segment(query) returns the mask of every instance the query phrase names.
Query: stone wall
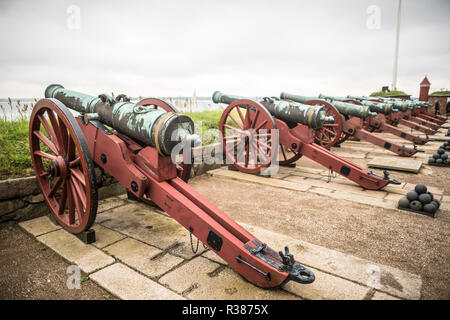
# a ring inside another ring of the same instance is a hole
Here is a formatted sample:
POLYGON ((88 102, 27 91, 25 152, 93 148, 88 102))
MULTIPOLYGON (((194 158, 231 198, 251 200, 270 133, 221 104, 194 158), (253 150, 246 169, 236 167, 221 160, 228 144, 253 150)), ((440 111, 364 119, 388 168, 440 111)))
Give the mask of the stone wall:
MULTIPOLYGON (((48 209, 36 181, 35 176, 19 178, 0 181, 0 223, 9 220, 26 220, 41 216, 48 213, 48 209)), ((99 200, 109 197, 121 194, 125 192, 125 188, 109 175, 103 174, 101 170, 97 168, 95 169, 97 183, 99 200)))
MULTIPOLYGON (((35 176, 0 181, 0 223, 7 220, 26 220, 41 216, 48 213, 48 209, 38 186, 37 185, 35 176)), ((192 167, 191 178, 204 174, 209 170, 215 169, 223 165, 221 164, 216 164, 214 158, 217 153, 218 157, 222 157, 222 149, 220 143, 195 148, 193 153, 196 160, 192 167), (220 154, 216 151, 220 149, 220 154)), ((125 193, 126 189, 112 177, 97 167, 95 170, 99 199, 103 199, 125 193)))
POLYGON ((428 109, 430 113, 434 114, 435 112, 435 106, 436 102, 439 102, 440 106, 440 113, 441 115, 445 115, 446 113, 447 97, 443 97, 429 96, 428 101, 428 102, 432 104, 433 105, 429 108, 428 109))

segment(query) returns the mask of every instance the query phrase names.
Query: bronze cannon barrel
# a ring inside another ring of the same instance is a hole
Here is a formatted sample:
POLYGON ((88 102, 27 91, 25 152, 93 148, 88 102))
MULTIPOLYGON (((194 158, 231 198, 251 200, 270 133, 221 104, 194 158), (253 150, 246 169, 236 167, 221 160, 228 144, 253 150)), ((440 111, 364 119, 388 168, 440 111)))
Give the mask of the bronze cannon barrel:
POLYGON ((331 99, 327 97, 321 95, 317 98, 318 97, 310 97, 292 94, 283 92, 279 95, 281 99, 286 99, 291 100, 297 102, 304 103, 311 100, 323 100, 329 103, 335 107, 341 114, 346 115, 350 115, 364 119, 369 116, 373 116, 377 114, 371 111, 367 106, 362 106, 354 104, 342 102, 342 101, 331 99), (330 99, 332 101, 326 101, 330 99))
MULTIPOLYGON (((273 116, 282 120, 306 125, 312 128, 318 128, 322 127, 324 122, 332 122, 334 119, 325 115, 325 107, 321 106, 305 105, 300 103, 283 101, 272 97, 267 97, 265 98, 252 98, 250 99, 263 105, 273 116)), ((234 95, 224 94, 218 91, 215 91, 211 99, 216 103, 221 103, 230 104, 237 100, 248 99, 244 97, 234 95)))
POLYGON ((350 96, 349 94, 348 98, 362 101, 364 103, 378 103, 374 100, 380 100, 384 103, 390 104, 392 107, 392 112, 396 112, 400 111, 404 112, 408 110, 409 109, 415 109, 414 104, 411 103, 411 101, 402 100, 398 99, 393 99, 381 97, 377 97, 355 96, 350 96))
POLYGON ((45 91, 45 97, 59 100, 67 107, 83 114, 94 114, 99 121, 132 138, 142 143, 156 148, 160 154, 167 156, 171 155, 173 148, 179 143, 189 139, 194 140, 200 139, 194 135, 194 125, 191 119, 187 116, 182 114, 169 112, 151 107, 142 106, 126 101, 116 101, 106 95, 100 95, 96 97, 69 90, 58 84, 54 84, 47 87, 45 91))

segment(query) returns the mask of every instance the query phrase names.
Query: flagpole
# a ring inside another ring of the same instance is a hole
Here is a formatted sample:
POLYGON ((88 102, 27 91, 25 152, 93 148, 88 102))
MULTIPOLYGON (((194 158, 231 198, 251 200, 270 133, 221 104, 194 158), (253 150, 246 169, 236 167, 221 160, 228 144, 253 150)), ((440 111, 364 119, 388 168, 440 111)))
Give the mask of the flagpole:
POLYGON ((392 85, 392 90, 396 90, 397 88, 397 76, 398 64, 399 44, 400 27, 401 9, 401 4, 402 0, 399 0, 398 12, 397 19, 396 41, 395 51, 394 62, 393 78, 392 85))

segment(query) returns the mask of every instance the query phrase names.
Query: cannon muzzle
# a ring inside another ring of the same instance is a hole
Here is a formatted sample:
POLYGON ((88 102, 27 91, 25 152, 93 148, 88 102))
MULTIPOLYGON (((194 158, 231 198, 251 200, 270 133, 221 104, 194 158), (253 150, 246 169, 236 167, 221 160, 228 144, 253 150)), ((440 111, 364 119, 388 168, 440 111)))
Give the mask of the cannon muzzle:
POLYGON ((194 125, 191 119, 187 116, 179 113, 167 112, 160 108, 156 108, 138 105, 128 101, 117 101, 104 94, 100 95, 96 97, 65 89, 62 85, 54 84, 47 87, 45 91, 45 97, 57 99, 62 102, 65 106, 82 114, 95 114, 99 121, 132 138, 142 143, 156 148, 161 155, 170 156, 172 151, 177 144, 186 142, 188 140, 198 143, 199 137, 194 135, 194 125))
POLYGON ((239 96, 224 94, 218 91, 215 91, 212 97, 213 102, 220 103, 230 104, 237 100, 246 99, 250 99, 263 105, 271 114, 271 115, 284 121, 304 124, 311 128, 321 128, 325 122, 333 122, 335 120, 331 117, 326 116, 325 108, 321 106, 305 105, 301 103, 282 101, 275 97, 255 98, 248 98, 239 96))

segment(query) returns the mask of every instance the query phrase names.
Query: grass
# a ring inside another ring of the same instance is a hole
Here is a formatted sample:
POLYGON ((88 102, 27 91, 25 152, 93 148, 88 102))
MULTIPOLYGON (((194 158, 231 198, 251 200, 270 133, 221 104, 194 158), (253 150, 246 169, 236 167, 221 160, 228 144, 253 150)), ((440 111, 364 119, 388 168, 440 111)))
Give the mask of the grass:
POLYGON ((388 92, 378 91, 379 92, 374 92, 370 94, 371 97, 378 96, 382 96, 380 97, 387 96, 404 95, 406 95, 406 93, 402 91, 392 91, 388 92))
MULTIPOLYGON (((11 121, 6 121, 0 117, 0 180, 25 176, 30 175, 32 166, 28 141, 29 129, 29 119, 23 119, 11 121)), ((217 110, 215 111, 206 111, 190 113, 184 113, 190 117, 198 127, 200 120, 202 127, 202 142, 204 145, 218 141, 216 131, 211 135, 211 131, 207 132, 210 129, 219 129, 219 121, 223 111, 217 110)))
POLYGON ((24 119, 13 121, 7 121, 0 119, 0 180, 10 178, 27 175, 31 171, 32 163, 31 165, 30 151, 28 141, 28 131, 29 121, 24 119))
POLYGON ((445 90, 443 91, 438 91, 431 93, 431 96, 438 95, 443 95, 450 96, 450 91, 445 90))

